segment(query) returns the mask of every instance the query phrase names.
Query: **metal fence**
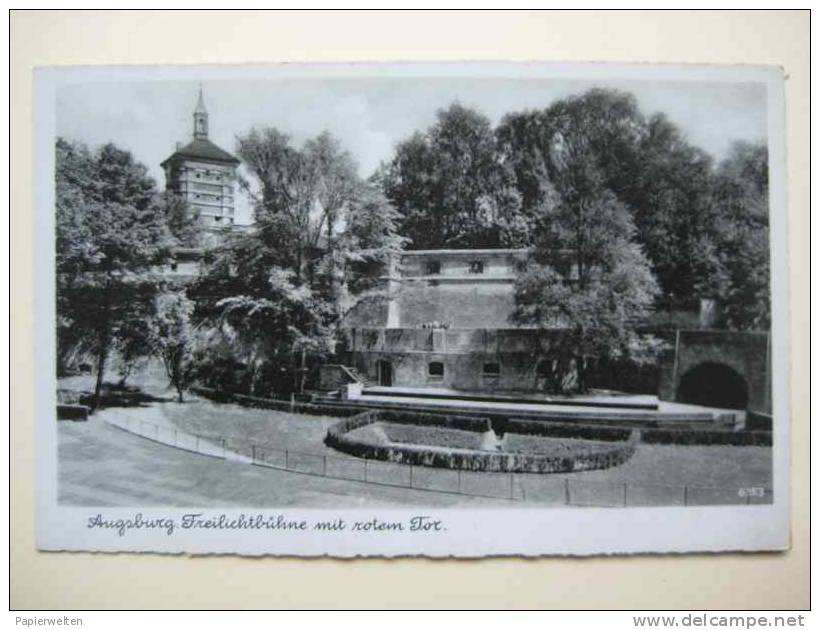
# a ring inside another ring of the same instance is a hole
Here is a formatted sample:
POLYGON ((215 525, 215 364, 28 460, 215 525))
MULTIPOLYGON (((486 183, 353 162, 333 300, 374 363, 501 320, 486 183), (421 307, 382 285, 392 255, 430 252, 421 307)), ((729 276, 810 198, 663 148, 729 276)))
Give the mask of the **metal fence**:
POLYGON ((587 480, 560 475, 481 472, 454 470, 357 458, 352 456, 315 453, 265 446, 233 438, 204 436, 130 417, 123 419, 108 419, 111 425, 156 442, 198 454, 311 476, 399 488, 518 502, 588 507, 695 506, 772 504, 772 490, 767 487, 715 487, 587 480))

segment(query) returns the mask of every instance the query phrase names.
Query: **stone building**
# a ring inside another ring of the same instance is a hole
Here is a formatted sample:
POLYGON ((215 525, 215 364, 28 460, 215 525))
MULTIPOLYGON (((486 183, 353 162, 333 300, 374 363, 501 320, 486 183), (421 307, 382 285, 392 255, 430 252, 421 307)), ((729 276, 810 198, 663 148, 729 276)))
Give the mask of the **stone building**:
MULTIPOLYGON (((352 314, 348 321, 349 357, 354 371, 368 380, 385 386, 428 387, 480 391, 538 390, 543 388, 543 367, 539 363, 548 334, 533 329, 519 327, 512 320, 515 281, 518 268, 526 260, 526 249, 476 249, 406 251, 387 278, 389 298, 380 309, 369 308, 352 314)), ((333 387, 331 370, 326 370, 326 386, 333 387)))
MULTIPOLYGON (((346 322, 348 342, 345 366, 327 366, 321 371, 322 389, 337 389, 354 377, 369 385, 443 389, 485 393, 544 392, 550 372, 550 347, 562 332, 559 322, 552 331, 519 326, 513 320, 515 278, 528 253, 523 249, 406 251, 385 279, 389 286, 388 299, 378 308, 370 307, 353 312, 346 322)), ((771 367, 768 334, 714 330, 710 310, 701 304, 699 312, 676 314, 678 321, 686 315, 693 325, 690 329, 650 327, 646 331, 669 342, 670 348, 660 366, 600 365, 587 375, 592 387, 659 394, 662 399, 726 408, 748 408, 762 418, 771 413, 771 367)))
POLYGON ((166 175, 166 189, 180 195, 189 205, 191 211, 207 230, 216 230, 234 225, 235 201, 234 189, 236 177, 236 170, 240 163, 238 159, 209 140, 209 116, 204 104, 203 94, 200 88, 197 104, 193 114, 193 139, 185 145, 178 144, 174 153, 161 163, 166 175))

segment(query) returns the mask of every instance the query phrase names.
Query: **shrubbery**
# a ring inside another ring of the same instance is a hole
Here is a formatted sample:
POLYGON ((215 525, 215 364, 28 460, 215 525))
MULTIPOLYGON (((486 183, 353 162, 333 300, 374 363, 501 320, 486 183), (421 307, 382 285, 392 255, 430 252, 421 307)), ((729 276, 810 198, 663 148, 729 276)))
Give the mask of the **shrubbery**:
MULTIPOLYGON (((571 455, 556 455, 491 452, 453 452, 414 445, 386 445, 374 443, 349 434, 355 429, 380 421, 389 422, 394 421, 384 415, 392 412, 369 411, 344 420, 329 428, 325 441, 327 445, 340 451, 359 457, 408 464, 474 471, 548 473, 600 469, 620 464, 629 459, 634 452, 638 439, 637 431, 628 432, 628 438, 613 446, 586 447, 571 455)), ((454 417, 428 415, 426 424, 443 427, 454 417)), ((401 414, 405 424, 421 423, 420 414, 401 414)))

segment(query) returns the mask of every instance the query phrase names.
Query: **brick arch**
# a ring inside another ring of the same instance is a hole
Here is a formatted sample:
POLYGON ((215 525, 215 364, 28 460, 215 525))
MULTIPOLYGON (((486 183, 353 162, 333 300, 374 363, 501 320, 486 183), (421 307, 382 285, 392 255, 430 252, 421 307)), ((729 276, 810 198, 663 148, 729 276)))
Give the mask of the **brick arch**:
POLYGON ((735 369, 724 362, 704 361, 689 368, 680 378, 676 395, 676 399, 681 402, 707 406, 734 409, 746 409, 748 402, 748 384, 744 376, 735 369))
POLYGON ((768 333, 718 331, 682 330, 676 333, 674 353, 664 367, 659 395, 661 399, 683 402, 693 402, 691 387, 698 378, 704 379, 701 385, 704 390, 712 390, 719 394, 720 387, 734 390, 735 395, 727 397, 736 402, 740 399, 741 381, 746 384, 747 409, 771 413, 771 383, 768 333), (707 378, 713 378, 718 382, 711 384, 707 378))

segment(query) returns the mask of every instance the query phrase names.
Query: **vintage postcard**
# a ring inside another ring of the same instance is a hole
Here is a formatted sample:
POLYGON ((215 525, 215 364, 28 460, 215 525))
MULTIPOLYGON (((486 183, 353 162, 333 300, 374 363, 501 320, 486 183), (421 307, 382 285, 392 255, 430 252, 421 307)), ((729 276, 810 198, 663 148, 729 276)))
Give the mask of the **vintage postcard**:
POLYGON ((39 549, 307 556, 418 556, 569 555, 786 549, 789 544, 789 443, 785 161, 783 75, 776 67, 480 63, 96 67, 39 68, 35 77, 37 421, 37 537, 39 549))

